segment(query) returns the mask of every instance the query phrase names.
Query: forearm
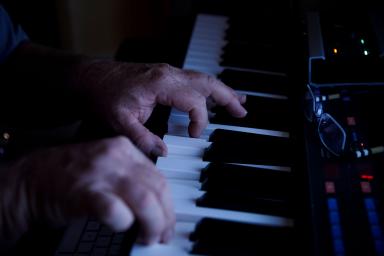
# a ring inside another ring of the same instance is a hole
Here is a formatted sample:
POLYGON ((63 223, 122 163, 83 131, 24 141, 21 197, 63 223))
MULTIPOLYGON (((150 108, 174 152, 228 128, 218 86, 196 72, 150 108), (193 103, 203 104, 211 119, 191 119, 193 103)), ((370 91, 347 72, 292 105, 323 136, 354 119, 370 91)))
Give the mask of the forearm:
POLYGON ((20 179, 14 173, 10 173, 11 171, 10 165, 6 165, 2 164, 0 167, 0 252, 4 252, 11 248, 18 240, 24 232, 26 232, 28 225, 25 221, 27 220, 27 202, 21 198, 26 197, 23 194, 23 184, 19 183, 20 179))

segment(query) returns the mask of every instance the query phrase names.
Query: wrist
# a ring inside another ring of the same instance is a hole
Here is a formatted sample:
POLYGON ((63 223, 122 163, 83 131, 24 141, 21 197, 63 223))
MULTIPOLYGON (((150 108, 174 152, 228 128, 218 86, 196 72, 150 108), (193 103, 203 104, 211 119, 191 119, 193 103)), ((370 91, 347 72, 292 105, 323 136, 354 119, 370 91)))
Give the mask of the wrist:
POLYGON ((70 70, 69 77, 69 86, 77 92, 83 95, 86 94, 90 87, 97 83, 99 81, 98 79, 103 73, 104 69, 104 65, 113 61, 113 59, 103 59, 93 58, 85 56, 76 56, 74 59, 73 64, 70 70))

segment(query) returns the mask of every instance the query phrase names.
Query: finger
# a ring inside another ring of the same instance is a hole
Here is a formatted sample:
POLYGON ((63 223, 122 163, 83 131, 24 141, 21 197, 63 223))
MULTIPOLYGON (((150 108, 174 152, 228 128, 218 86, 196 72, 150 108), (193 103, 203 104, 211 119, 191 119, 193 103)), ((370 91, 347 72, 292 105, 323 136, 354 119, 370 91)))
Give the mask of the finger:
POLYGON ((107 191, 88 191, 85 196, 88 207, 89 213, 90 214, 97 217, 100 221, 111 229, 115 232, 120 232, 125 231, 132 225, 134 220, 134 216, 132 212, 125 203, 121 199, 111 192, 107 191))
POLYGON ((225 107, 230 114, 235 117, 244 117, 247 113, 246 109, 242 105, 246 100, 245 96, 240 96, 233 90, 218 80, 213 78, 206 78, 207 82, 207 86, 210 90, 210 95, 218 105, 225 107))
POLYGON ((168 186, 166 186, 166 187, 162 189, 162 192, 158 197, 161 203, 162 207, 166 220, 166 228, 161 237, 161 242, 166 243, 168 243, 172 237, 174 233, 174 231, 176 220, 173 203, 171 196, 171 194, 168 188, 168 186))
MULTIPOLYGON (((216 106, 216 102, 214 101, 212 97, 208 97, 207 100, 207 105, 208 109, 211 109, 216 106)), ((238 94, 234 95, 236 96, 241 104, 245 104, 247 98, 245 94, 238 94)))
POLYGON ((155 156, 167 156, 167 147, 163 141, 157 136, 151 132, 133 115, 128 111, 121 111, 118 115, 119 125, 121 126, 120 130, 128 136, 132 140, 134 144, 142 150, 145 154, 155 156))
POLYGON ((238 94, 235 96, 237 96, 240 103, 243 104, 245 103, 247 98, 245 94, 238 94))
POLYGON ((173 202, 171 198, 171 194, 166 180, 162 174, 158 170, 154 169, 152 170, 147 170, 151 172, 151 175, 145 175, 151 177, 152 179, 146 178, 144 181, 150 189, 153 189, 160 203, 161 208, 165 217, 165 224, 166 226, 161 236, 161 242, 166 243, 170 240, 173 235, 176 219, 174 211, 173 202))
POLYGON ((148 244, 152 244, 160 241, 162 234, 166 228, 166 224, 165 217, 163 212, 159 201, 153 192, 148 188, 142 184, 138 182, 133 182, 126 180, 121 182, 121 185, 119 185, 119 192, 124 199, 130 207, 133 212, 137 218, 140 224, 141 230, 140 239, 142 243, 148 244))
POLYGON ((236 117, 243 117, 248 113, 245 109, 241 104, 245 102, 245 96, 240 96, 232 89, 217 79, 209 75, 196 72, 192 71, 188 71, 185 73, 189 79, 186 79, 191 87, 195 88, 197 90, 206 97, 211 96, 218 105, 225 107, 230 114, 236 117))
POLYGON ((190 121, 188 128, 189 135, 193 137, 199 137, 201 133, 208 123, 208 115, 206 103, 206 99, 199 93, 193 89, 188 87, 184 87, 171 91, 173 92, 163 94, 158 96, 158 102, 165 105, 172 106, 182 111, 189 113, 190 121))

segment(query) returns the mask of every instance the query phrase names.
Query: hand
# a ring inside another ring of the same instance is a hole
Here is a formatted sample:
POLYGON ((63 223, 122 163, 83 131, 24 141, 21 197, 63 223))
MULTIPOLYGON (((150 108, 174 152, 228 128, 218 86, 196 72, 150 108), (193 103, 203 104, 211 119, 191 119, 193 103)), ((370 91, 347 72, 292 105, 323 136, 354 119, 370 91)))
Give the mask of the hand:
POLYGON ((188 128, 190 136, 198 138, 208 122, 206 100, 209 96, 217 104, 223 106, 235 117, 242 117, 246 115, 246 111, 241 104, 245 102, 245 96, 239 96, 231 89, 216 79, 208 75, 192 71, 186 71, 172 67, 166 64, 134 64, 111 61, 96 61, 79 69, 77 83, 80 84, 81 89, 89 98, 93 107, 102 117, 108 123, 118 132, 127 136, 145 153, 157 156, 166 154, 167 149, 163 141, 143 126, 148 119, 157 103, 175 107, 182 111, 188 112, 191 120, 188 128))
POLYGON ((122 231, 128 229, 136 217, 141 225, 141 239, 144 243, 165 242, 171 237, 175 222, 175 218, 168 188, 165 180, 152 163, 125 137, 117 137, 88 143, 59 147, 32 153, 12 165, 0 178, 0 239, 7 238, 17 238, 28 229, 30 224, 35 220, 43 221, 50 225, 59 226, 67 223, 70 218, 91 215, 98 217, 101 221, 115 231, 122 231))

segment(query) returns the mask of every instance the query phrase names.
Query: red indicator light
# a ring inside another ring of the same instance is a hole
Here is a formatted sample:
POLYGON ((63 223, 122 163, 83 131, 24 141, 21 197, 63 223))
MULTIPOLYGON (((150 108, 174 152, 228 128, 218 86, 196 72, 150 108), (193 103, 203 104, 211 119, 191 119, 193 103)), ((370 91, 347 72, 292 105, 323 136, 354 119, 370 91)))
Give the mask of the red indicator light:
POLYGON ((361 175, 361 179, 368 180, 373 180, 374 179, 373 175, 361 175))

